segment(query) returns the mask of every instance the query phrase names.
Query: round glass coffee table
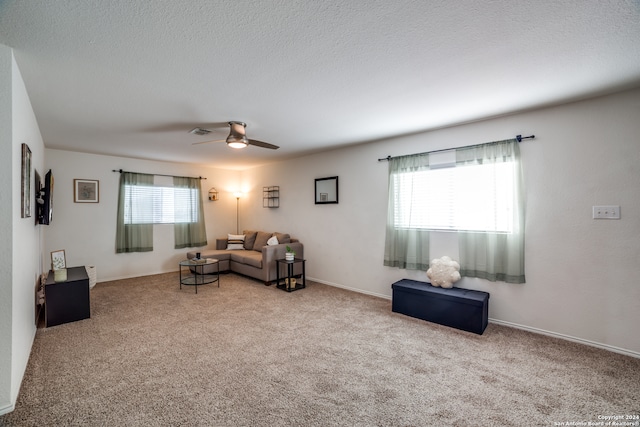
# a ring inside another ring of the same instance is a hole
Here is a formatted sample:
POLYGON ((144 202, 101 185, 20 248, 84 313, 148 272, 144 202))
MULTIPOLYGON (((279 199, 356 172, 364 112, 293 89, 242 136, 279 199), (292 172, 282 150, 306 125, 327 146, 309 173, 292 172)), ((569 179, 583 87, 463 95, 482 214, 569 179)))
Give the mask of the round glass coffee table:
POLYGON ((209 258, 196 260, 195 259, 179 261, 180 275, 180 289, 182 289, 182 285, 195 285, 195 292, 197 295, 197 286, 217 282, 220 287, 219 276, 219 259, 209 258), (204 267, 213 265, 214 263, 216 266, 216 270, 215 274, 204 274, 204 267), (186 266, 187 273, 183 275, 183 270, 186 266))

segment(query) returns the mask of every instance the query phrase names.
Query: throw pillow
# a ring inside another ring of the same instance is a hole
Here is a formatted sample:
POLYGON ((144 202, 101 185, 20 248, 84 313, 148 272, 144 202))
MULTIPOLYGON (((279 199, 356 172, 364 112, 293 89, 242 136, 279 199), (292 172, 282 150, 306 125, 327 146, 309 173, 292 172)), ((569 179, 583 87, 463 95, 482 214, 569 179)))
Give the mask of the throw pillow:
POLYGON ((277 238, 274 234, 267 242, 267 245, 277 245, 279 243, 277 238))
POLYGON ((267 242, 272 235, 271 233, 267 233, 262 231, 258 231, 253 249, 254 250, 261 252, 262 251, 262 247, 267 245, 267 242))
POLYGON ((244 235, 240 235, 228 234, 227 249, 228 250, 240 250, 244 249, 244 241, 245 237, 244 235))
POLYGON ((274 233, 280 243, 289 243, 291 242, 290 235, 285 233, 282 233, 276 232, 274 233))
POLYGON ((257 231, 248 230, 244 230, 243 233, 245 236, 244 244, 244 248, 247 250, 252 250, 254 247, 255 242, 257 234, 257 231))

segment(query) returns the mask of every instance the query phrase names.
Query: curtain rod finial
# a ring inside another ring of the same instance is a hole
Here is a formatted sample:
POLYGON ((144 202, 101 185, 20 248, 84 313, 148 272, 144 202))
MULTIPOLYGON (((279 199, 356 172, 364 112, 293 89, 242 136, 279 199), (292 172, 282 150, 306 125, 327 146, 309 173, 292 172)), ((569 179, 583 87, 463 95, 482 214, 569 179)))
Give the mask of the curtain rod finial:
POLYGON ((535 135, 526 136, 524 137, 521 135, 516 135, 516 139, 518 142, 522 142, 523 139, 534 139, 535 137, 535 135))

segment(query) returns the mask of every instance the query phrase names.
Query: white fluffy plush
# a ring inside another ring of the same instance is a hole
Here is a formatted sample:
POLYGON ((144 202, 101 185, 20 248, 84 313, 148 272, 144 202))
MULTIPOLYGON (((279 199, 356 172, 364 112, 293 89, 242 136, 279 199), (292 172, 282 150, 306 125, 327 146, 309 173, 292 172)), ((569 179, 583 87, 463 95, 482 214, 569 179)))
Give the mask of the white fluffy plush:
POLYGON ((457 282, 461 277, 459 272, 460 266, 458 262, 454 261, 449 256, 444 256, 440 258, 432 260, 426 274, 430 280, 432 285, 437 287, 448 288, 453 287, 453 283, 457 282))

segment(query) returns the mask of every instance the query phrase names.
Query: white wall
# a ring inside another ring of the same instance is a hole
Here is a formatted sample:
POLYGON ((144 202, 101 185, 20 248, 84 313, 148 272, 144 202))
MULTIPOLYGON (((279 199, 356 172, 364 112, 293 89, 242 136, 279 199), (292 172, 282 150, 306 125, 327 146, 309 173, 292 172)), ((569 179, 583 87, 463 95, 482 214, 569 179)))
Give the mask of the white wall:
POLYGON ((35 226, 34 185, 34 170, 41 171, 44 163, 44 146, 22 77, 10 49, 0 45, 0 97, 3 101, 0 110, 2 149, 0 159, 4 185, 0 189, 2 220, 0 235, 2 258, 1 264, 0 305, 0 414, 13 409, 27 364, 36 329, 35 318, 35 291, 40 275, 40 258, 42 243, 39 227, 35 226), (22 143, 27 143, 32 153, 31 185, 32 217, 21 218, 21 171, 22 143))
POLYGON ((13 258, 12 249, 13 240, 12 231, 12 214, 13 210, 12 199, 13 160, 12 121, 11 106, 12 78, 12 57, 11 50, 3 45, 0 45, 0 182, 6 183, 0 187, 0 218, 4 219, 0 223, 0 414, 12 409, 13 405, 11 398, 11 365, 12 315, 13 311, 12 300, 12 262, 13 258))
POLYGON ((97 270, 98 282, 172 271, 177 271, 179 261, 185 258, 186 252, 196 249, 174 249, 174 236, 173 225, 154 225, 154 248, 152 252, 115 254, 116 220, 120 174, 111 171, 121 169, 126 171, 183 176, 201 176, 208 179, 201 181, 204 201, 207 235, 210 244, 215 246, 215 238, 236 230, 236 200, 232 193, 238 189, 240 172, 164 162, 159 162, 46 149, 46 170, 51 169, 55 182, 53 200, 54 207, 52 224, 43 226, 46 240, 43 261, 43 269, 50 269, 50 251, 65 249, 67 266, 95 265, 97 270), (99 203, 74 203, 74 179, 99 180, 99 203), (208 202, 207 193, 213 186, 219 191, 220 201, 208 202))
MULTIPOLYGON (((387 201, 387 163, 376 161, 380 158, 512 138, 517 134, 537 136, 534 140, 525 140, 521 146, 527 198, 526 235, 526 284, 518 285, 464 278, 456 285, 490 292, 490 318, 495 321, 596 345, 640 357, 640 289, 637 285, 640 225, 640 144, 640 89, 585 101, 419 134, 336 150, 243 172, 243 185, 252 191, 244 201, 241 217, 245 227, 289 232, 304 243, 308 276, 318 281, 385 297, 391 297, 391 284, 400 278, 427 279, 424 273, 387 268, 382 265, 387 201), (336 205, 313 205, 313 178, 340 176, 340 203, 336 205), (262 209, 260 189, 267 185, 281 185, 280 209, 262 209), (592 205, 621 205, 622 220, 592 220, 592 205)), ((431 258, 447 255, 457 258, 457 244, 450 235, 440 234, 431 239, 431 258)))

